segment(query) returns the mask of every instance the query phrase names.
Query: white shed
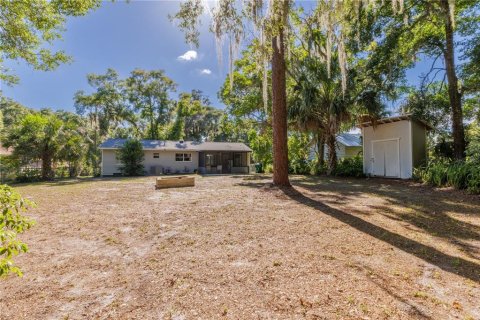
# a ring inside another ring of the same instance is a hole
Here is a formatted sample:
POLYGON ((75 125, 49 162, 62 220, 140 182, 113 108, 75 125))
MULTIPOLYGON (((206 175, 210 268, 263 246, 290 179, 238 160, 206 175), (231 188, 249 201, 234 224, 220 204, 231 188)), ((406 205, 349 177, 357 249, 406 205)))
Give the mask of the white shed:
POLYGON ((365 122, 360 125, 362 130, 363 144, 363 163, 364 173, 369 176, 376 176, 383 177, 407 179, 412 177, 413 168, 420 166, 426 161, 427 154, 426 143, 426 134, 431 128, 428 124, 422 121, 415 119, 410 115, 402 115, 400 116, 381 119, 374 122, 365 122))

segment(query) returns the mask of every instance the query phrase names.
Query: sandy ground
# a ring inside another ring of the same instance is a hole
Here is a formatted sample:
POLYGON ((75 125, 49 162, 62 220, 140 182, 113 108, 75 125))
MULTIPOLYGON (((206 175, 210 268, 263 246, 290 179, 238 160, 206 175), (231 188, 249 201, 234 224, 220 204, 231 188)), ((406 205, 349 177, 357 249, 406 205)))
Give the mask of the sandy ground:
POLYGON ((23 278, 11 276, 0 282, 0 319, 334 319, 480 319, 480 198, 447 189, 438 190, 407 182, 379 180, 292 177, 294 190, 281 190, 269 187, 270 177, 213 176, 197 178, 197 187, 154 191, 152 177, 129 179, 97 179, 17 186, 21 193, 37 202, 38 207, 30 212, 38 224, 21 238, 30 245, 30 252, 15 259, 25 273, 23 278))

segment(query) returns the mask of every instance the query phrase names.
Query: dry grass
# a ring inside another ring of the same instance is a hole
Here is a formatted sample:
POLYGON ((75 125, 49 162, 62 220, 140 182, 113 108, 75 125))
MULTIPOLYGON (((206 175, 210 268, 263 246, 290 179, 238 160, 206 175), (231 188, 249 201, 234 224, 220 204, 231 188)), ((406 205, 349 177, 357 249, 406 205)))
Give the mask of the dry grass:
POLYGON ((450 190, 437 190, 409 183, 393 181, 293 177, 294 190, 281 190, 268 187, 269 177, 214 176, 197 177, 197 187, 154 191, 154 178, 122 179, 101 179, 18 186, 19 191, 37 202, 39 207, 31 212, 39 223, 23 237, 32 251, 16 260, 26 273, 23 278, 10 277, 0 283, 0 319, 334 319, 480 319, 480 199, 450 190))

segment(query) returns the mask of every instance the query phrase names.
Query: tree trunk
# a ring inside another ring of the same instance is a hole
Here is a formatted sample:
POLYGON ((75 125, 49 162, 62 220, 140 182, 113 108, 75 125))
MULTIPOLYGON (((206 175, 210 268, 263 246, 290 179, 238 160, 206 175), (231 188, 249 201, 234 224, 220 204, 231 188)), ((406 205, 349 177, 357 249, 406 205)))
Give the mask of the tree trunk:
POLYGON ((278 34, 272 38, 273 55, 272 58, 272 117, 273 139, 273 184, 279 186, 290 186, 288 174, 288 165, 287 122, 286 89, 286 71, 284 45, 284 35, 283 28, 280 28, 278 34))
POLYGON ((463 159, 465 156, 465 136, 463 122, 463 117, 461 95, 458 89, 458 80, 455 68, 454 43, 454 33, 452 20, 449 11, 449 0, 442 0, 441 4, 444 11, 445 17, 446 47, 444 51, 444 57, 448 82, 448 88, 451 111, 452 128, 454 147, 454 155, 456 159, 463 159))
POLYGON ((51 180, 53 177, 52 162, 52 158, 49 151, 45 149, 42 155, 42 179, 45 180, 51 180))
POLYGON ((95 117, 94 146, 94 152, 92 157, 93 171, 94 176, 97 176, 98 170, 98 157, 97 159, 98 151, 98 133, 99 129, 98 120, 98 108, 99 107, 95 106, 95 117))
POLYGON ((318 133, 317 131, 317 163, 319 171, 319 173, 322 169, 325 163, 324 155, 325 153, 325 139, 323 134, 319 131, 318 133))
POLYGON ((330 175, 335 172, 337 164, 336 143, 336 139, 335 134, 334 134, 329 133, 326 139, 328 148, 328 162, 327 175, 330 175))

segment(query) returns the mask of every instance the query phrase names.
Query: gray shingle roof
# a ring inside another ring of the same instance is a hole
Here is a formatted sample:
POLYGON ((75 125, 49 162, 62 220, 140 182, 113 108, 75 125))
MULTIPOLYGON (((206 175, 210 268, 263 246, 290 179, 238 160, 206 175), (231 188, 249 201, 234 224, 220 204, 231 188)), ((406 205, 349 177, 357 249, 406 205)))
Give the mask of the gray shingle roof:
MULTIPOLYGON (((157 140, 141 140, 142 145, 144 150, 151 150, 178 151, 182 150, 187 151, 241 151, 248 152, 253 151, 248 146, 243 143, 227 142, 205 142, 185 141, 181 144, 179 141, 157 140)), ((108 139, 100 145, 99 149, 118 149, 122 147, 126 140, 127 139, 108 139)))
POLYGON ((358 146, 358 147, 362 146, 361 141, 361 136, 360 134, 356 134, 342 133, 337 136, 337 142, 349 147, 354 147, 358 146))

